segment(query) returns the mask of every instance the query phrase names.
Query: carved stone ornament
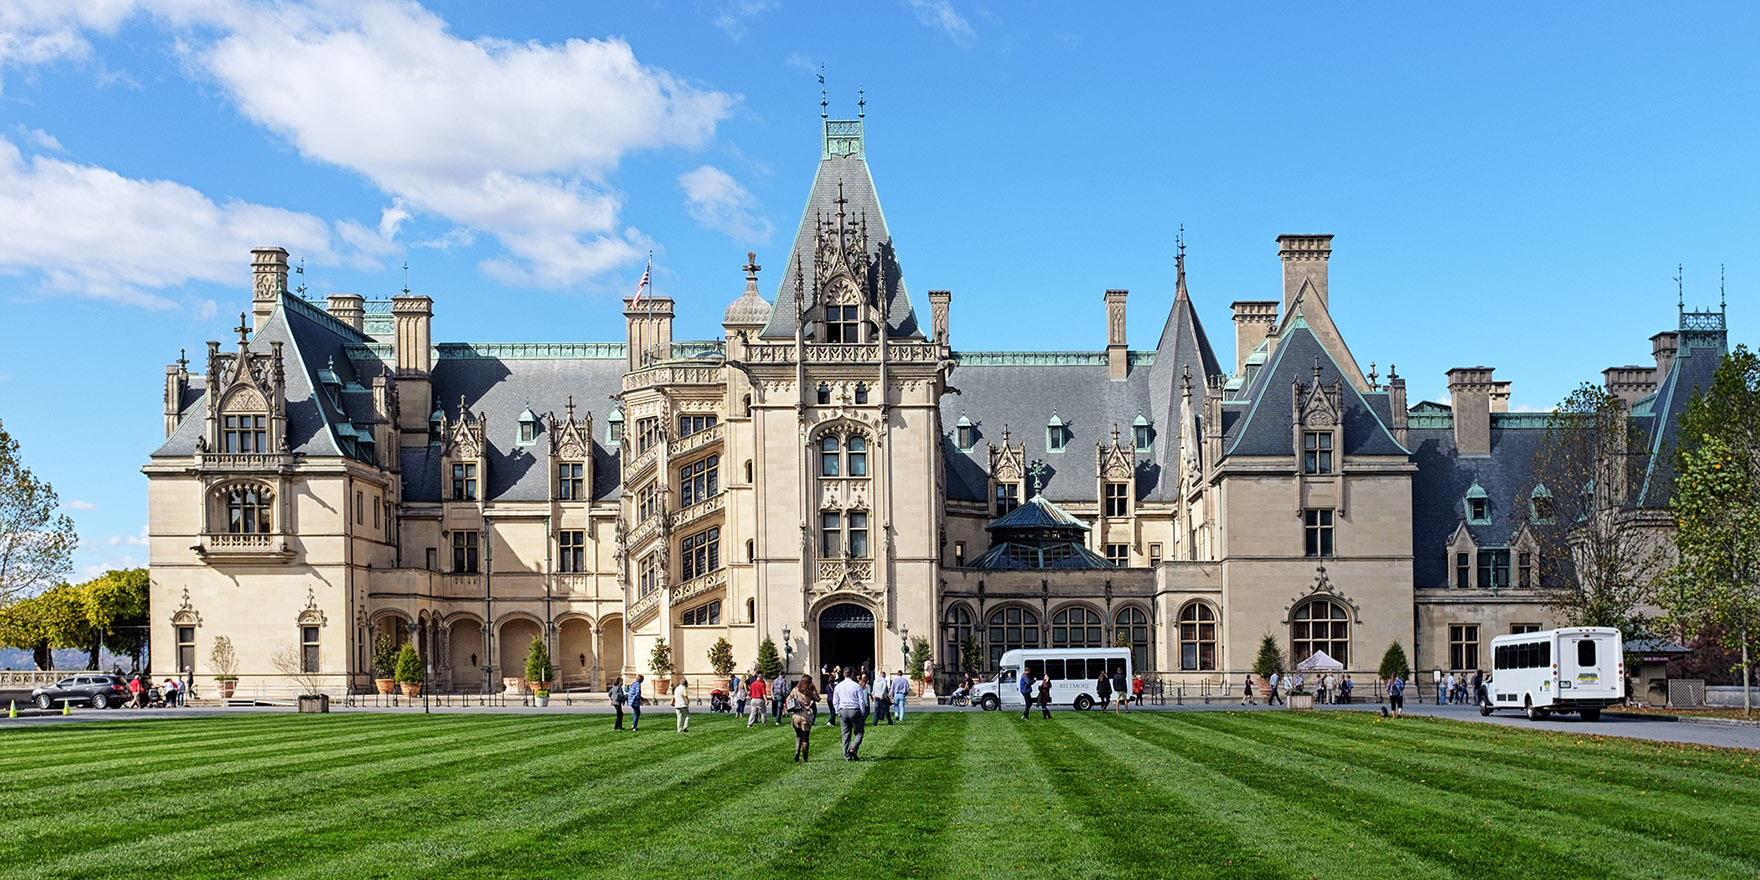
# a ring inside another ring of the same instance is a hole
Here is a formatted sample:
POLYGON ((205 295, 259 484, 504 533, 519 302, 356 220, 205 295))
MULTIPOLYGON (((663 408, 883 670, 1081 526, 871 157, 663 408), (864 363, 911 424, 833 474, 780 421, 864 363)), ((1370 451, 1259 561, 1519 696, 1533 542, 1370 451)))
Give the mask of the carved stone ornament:
POLYGON ((192 606, 190 595, 187 586, 182 590, 182 602, 180 606, 171 616, 172 625, 184 625, 201 626, 201 616, 192 606))
POLYGON ((306 607, 299 615, 297 621, 298 625, 308 625, 327 626, 327 618, 317 605, 314 590, 308 586, 308 602, 306 607))

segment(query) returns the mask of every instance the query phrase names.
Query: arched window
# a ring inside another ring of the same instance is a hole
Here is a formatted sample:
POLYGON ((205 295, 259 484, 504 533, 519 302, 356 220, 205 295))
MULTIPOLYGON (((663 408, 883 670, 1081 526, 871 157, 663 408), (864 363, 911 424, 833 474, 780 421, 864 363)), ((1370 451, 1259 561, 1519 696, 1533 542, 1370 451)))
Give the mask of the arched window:
POLYGON ((746 622, 750 623, 755 621, 755 599, 749 597, 746 601, 746 622))
POLYGON ((239 486, 228 490, 225 496, 227 519, 227 532, 234 534, 269 533, 273 531, 272 496, 268 489, 258 486, 239 486))
POLYGON ((847 441, 847 469, 849 476, 856 477, 866 476, 867 444, 865 438, 860 436, 850 436, 847 441))
POLYGON ((753 460, 747 459, 744 466, 745 474, 745 481, 748 485, 754 482, 754 469, 753 460))
POLYGON ((1051 648, 1093 648, 1104 647, 1101 617, 1098 613, 1084 606, 1075 606, 1060 610, 1053 616, 1051 634, 1051 648))
POLYGON ((963 606, 956 606, 949 611, 945 621, 944 632, 946 647, 943 657, 950 658, 955 668, 949 671, 964 672, 963 657, 964 644, 975 637, 973 625, 973 618, 969 610, 963 606))
POLYGON ((992 612, 988 622, 988 636, 991 668, 999 666, 1004 652, 1013 649, 1036 648, 1040 647, 1040 629, 1038 616, 1029 609, 1018 607, 1009 607, 992 612))
POLYGON ((840 460, 840 452, 838 440, 835 436, 826 436, 820 440, 821 468, 821 477, 836 477, 841 475, 840 460))
POLYGON ((1148 617, 1142 609, 1127 606, 1115 616, 1115 632, 1124 634, 1128 638, 1131 651, 1133 669, 1142 672, 1149 671, 1149 634, 1148 617))
POLYGON ((1292 617, 1292 663, 1299 663, 1318 651, 1322 651, 1341 663, 1349 665, 1349 621, 1346 607, 1340 603, 1318 598, 1298 608, 1292 617))
POLYGON ((818 404, 825 405, 830 403, 831 393, 829 385, 825 383, 820 383, 817 388, 816 395, 816 400, 818 404))
POLYGON ((858 382, 855 389, 855 403, 864 405, 868 403, 869 390, 865 382, 858 382))
POLYGON ((1182 608, 1179 618, 1179 634, 1182 671, 1207 671, 1216 669, 1217 645, 1216 616, 1210 606, 1201 602, 1193 602, 1182 608))

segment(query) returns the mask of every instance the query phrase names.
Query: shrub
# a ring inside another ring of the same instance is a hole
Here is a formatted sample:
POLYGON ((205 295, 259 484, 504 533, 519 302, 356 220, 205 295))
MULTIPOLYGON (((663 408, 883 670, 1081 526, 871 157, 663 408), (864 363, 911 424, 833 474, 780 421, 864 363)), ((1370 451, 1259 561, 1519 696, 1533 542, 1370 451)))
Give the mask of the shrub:
POLYGON ((541 638, 534 637, 529 647, 525 668, 525 677, 531 686, 536 687, 539 683, 551 681, 551 662, 546 646, 541 638))
POLYGON ((395 669, 395 678, 399 683, 420 684, 425 680, 425 673, 421 657, 411 643, 405 643, 398 654, 395 669))
POLYGON ((707 658, 712 669, 718 677, 725 679, 730 675, 734 668, 735 662, 731 645, 726 638, 722 637, 707 651, 707 658))
POLYGON ((1380 679, 1387 680, 1395 677, 1410 678, 1410 666, 1403 648, 1397 640, 1390 644, 1381 661, 1378 671, 1380 679))
POLYGON ((212 646, 210 656, 210 663, 216 674, 214 679, 222 681, 236 680, 238 669, 238 661, 235 650, 229 637, 223 635, 217 637, 212 646))
POLYGON ((982 670, 982 653, 974 638, 966 638, 961 645, 961 664, 964 671, 975 676, 982 670))
POLYGON ((909 677, 914 680, 923 680, 925 667, 930 658, 931 648, 928 641, 920 636, 911 640, 912 644, 907 669, 909 677))
POLYGON ((663 638, 657 639, 650 656, 650 670, 653 675, 663 678, 669 676, 673 669, 673 664, 670 649, 663 638))
POLYGON ((394 678, 398 656, 398 646, 389 633, 382 633, 376 638, 372 659, 373 666, 378 679, 390 679, 394 678))
POLYGON ((1274 673, 1282 673, 1285 668, 1285 659, 1275 636, 1268 633, 1262 639, 1257 657, 1252 668, 1254 673, 1261 678, 1267 678, 1274 673))
POLYGON ((767 681, 771 680, 783 672, 782 663, 776 646, 772 638, 766 636, 759 646, 757 658, 757 670, 759 675, 767 681))

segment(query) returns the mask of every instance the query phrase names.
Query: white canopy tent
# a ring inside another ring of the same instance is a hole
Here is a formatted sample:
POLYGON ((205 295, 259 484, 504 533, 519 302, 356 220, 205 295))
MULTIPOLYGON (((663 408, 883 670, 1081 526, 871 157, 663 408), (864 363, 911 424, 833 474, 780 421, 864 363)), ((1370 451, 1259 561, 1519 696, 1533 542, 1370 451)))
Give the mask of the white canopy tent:
POLYGON ((1332 658, 1323 651, 1317 651, 1296 665, 1297 671, 1340 671, 1344 670, 1344 665, 1332 658))

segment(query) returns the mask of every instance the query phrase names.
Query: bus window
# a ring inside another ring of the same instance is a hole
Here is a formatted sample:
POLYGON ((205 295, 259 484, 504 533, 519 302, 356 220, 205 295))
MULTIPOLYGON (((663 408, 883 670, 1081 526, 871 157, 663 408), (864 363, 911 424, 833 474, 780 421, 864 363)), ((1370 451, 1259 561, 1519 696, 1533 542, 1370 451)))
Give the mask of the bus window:
POLYGON ((1002 671, 998 679, 999 682, 1005 685, 1013 683, 1016 681, 1017 670, 1011 668, 1002 671))
POLYGON ((1040 660, 1030 660, 1025 663, 1028 677, 1033 681, 1037 681, 1044 675, 1044 662, 1040 660))
POLYGON ((1583 639, 1577 643, 1577 665, 1584 667, 1593 667, 1596 663, 1596 649, 1594 640, 1583 639))
POLYGON ((1552 663, 1551 652, 1552 642, 1549 640, 1539 644, 1539 661, 1535 666, 1542 667, 1549 667, 1552 663))
POLYGON ((1098 658, 1091 658, 1086 661, 1086 673, 1085 678, 1089 680, 1094 680, 1105 674, 1106 660, 1098 658))
POLYGON ((1053 681, 1065 679, 1065 661, 1062 659, 1049 659, 1045 661, 1047 674, 1053 681))

